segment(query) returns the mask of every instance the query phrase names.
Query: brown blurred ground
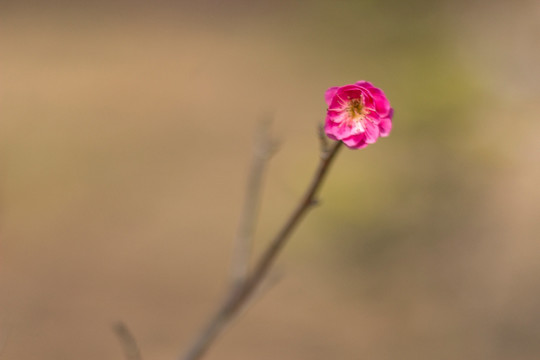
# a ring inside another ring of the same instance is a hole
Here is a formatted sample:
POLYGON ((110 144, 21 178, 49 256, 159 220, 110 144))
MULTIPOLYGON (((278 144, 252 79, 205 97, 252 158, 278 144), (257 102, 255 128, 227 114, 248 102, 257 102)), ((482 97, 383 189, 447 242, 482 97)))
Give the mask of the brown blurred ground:
POLYGON ((0 359, 118 359, 123 357, 110 325, 124 319, 137 337, 145 359, 174 359, 189 342, 223 294, 256 122, 267 113, 275 116, 274 128, 283 145, 270 166, 258 236, 258 250, 281 223, 307 183, 317 160, 316 124, 324 118, 324 89, 366 78, 384 89, 396 110, 394 133, 368 149, 342 153, 324 188, 322 205, 304 222, 283 255, 277 271, 281 280, 252 306, 217 343, 206 359, 540 359, 540 213, 539 70, 540 7, 533 0, 515 5, 505 2, 279 2, 207 1, 194 4, 163 2, 117 2, 0 3, 0 47, 0 359))

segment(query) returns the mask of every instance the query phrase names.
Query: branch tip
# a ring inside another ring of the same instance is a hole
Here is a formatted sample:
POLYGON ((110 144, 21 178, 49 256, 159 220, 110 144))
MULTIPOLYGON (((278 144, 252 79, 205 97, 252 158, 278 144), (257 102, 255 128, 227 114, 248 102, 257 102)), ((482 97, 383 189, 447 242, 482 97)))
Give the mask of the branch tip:
POLYGON ((124 351, 125 356, 126 360, 143 360, 141 355, 135 338, 125 323, 119 321, 113 325, 113 329, 124 351))

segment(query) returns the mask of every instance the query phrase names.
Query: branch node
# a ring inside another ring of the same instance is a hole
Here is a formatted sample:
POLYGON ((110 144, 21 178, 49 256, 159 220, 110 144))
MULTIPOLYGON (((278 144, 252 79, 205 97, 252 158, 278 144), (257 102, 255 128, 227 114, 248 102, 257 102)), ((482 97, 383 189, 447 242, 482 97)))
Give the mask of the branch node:
POLYGON ((309 206, 312 206, 313 207, 321 205, 321 203, 319 199, 318 199, 315 198, 311 200, 309 206))

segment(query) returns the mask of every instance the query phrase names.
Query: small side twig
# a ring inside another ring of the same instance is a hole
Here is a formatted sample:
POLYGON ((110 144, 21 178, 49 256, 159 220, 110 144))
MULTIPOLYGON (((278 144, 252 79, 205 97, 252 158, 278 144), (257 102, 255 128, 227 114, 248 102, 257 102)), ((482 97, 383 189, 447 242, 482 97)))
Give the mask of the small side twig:
POLYGON ((328 152, 329 148, 328 138, 326 136, 324 128, 324 124, 320 123, 318 127, 318 134, 320 146, 320 150, 322 154, 324 154, 328 152))
POLYGON ((126 360, 143 360, 141 355, 135 338, 130 331, 126 324, 119 322, 113 325, 113 329, 118 338, 121 345, 124 351, 125 356, 126 360))
POLYGON ((284 225, 260 257, 251 273, 246 279, 241 286, 235 288, 224 301, 207 325, 203 330, 192 346, 184 356, 179 359, 185 360, 198 360, 202 357, 219 334, 225 327, 238 313, 242 309, 266 276, 289 237, 300 221, 304 217, 308 210, 316 204, 316 196, 332 162, 341 146, 342 142, 337 142, 327 151, 322 151, 319 165, 311 182, 304 196, 284 225))
POLYGON ((254 231, 259 208, 261 190, 267 163, 270 159, 277 149, 277 144, 270 136, 270 120, 262 120, 258 127, 255 139, 254 152, 248 179, 243 209, 240 219, 233 256, 231 273, 232 275, 232 289, 236 288, 242 285, 248 275, 254 231))

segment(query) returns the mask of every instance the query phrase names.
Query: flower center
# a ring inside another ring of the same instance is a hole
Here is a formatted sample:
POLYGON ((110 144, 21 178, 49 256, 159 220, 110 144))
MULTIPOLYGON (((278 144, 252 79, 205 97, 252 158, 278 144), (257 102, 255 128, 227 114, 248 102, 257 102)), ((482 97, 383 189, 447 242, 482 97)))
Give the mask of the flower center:
POLYGON ((362 102, 362 99, 350 99, 347 106, 346 110, 348 113, 350 119, 354 121, 357 121, 363 119, 367 113, 367 112, 362 102))

